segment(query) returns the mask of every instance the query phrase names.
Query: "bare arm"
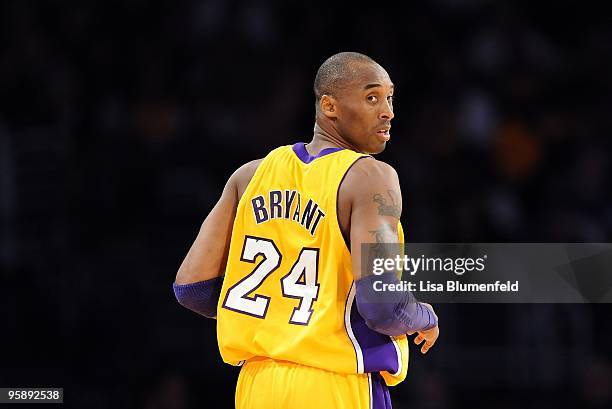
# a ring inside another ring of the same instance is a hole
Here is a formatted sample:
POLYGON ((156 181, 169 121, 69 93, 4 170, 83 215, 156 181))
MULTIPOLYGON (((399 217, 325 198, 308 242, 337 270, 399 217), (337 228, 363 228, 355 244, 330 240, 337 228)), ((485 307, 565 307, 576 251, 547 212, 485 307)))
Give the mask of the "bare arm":
POLYGON ((219 276, 223 274, 226 266, 233 224, 239 199, 246 188, 261 160, 257 160, 245 164, 232 175, 227 182, 219 200, 204 221, 195 240, 178 270, 175 280, 176 284, 188 284, 208 280, 219 276))
POLYGON ((356 297, 358 310, 370 328, 387 335, 400 335, 404 333, 419 332, 414 342, 418 344, 425 340, 421 350, 424 354, 436 341, 439 334, 436 315, 429 304, 419 303, 410 292, 392 292, 388 295, 373 291, 373 282, 377 280, 397 282, 399 277, 392 273, 386 273, 380 276, 369 274, 362 274, 362 243, 375 243, 368 248, 367 258, 393 258, 399 249, 387 244, 399 243, 398 226, 402 208, 402 199, 398 176, 394 169, 388 165, 370 158, 358 160, 346 177, 343 192, 349 200, 350 206, 350 237, 353 274, 356 284, 356 297))
MULTIPOLYGON (((366 158, 358 161, 346 176, 342 189, 349 199, 351 208, 350 225, 350 232, 351 254, 354 280, 361 279, 362 243, 400 243, 397 230, 402 208, 402 199, 398 176, 393 167, 372 158, 366 158)), ((381 246, 377 249, 383 252, 389 249, 381 246)), ((381 254, 376 257, 385 257, 385 254, 381 254)))

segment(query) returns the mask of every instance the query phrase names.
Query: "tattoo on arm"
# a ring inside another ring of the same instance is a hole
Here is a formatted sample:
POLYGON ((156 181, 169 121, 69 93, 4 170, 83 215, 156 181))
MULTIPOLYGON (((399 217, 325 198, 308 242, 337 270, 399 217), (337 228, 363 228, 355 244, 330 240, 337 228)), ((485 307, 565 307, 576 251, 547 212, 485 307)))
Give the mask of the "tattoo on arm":
MULTIPOLYGON (((376 244, 366 244, 369 251, 362 253, 363 266, 372 266, 374 259, 382 259, 395 258, 401 251, 401 245, 398 241, 398 236, 397 225, 393 225, 389 223, 383 223, 378 229, 369 231, 373 235, 376 244)), ((366 267, 362 273, 365 275, 371 274, 371 269, 366 267)), ((395 275, 401 278, 402 270, 396 270, 395 275)))
MULTIPOLYGON (((369 266, 361 269, 364 276, 372 273, 372 269, 370 268, 373 264, 374 259, 386 259, 393 258, 400 253, 400 245, 398 242, 398 229, 397 222, 401 215, 401 197, 398 191, 389 190, 385 193, 377 193, 372 196, 372 200, 378 205, 378 215, 383 216, 389 216, 398 220, 394 223, 384 222, 380 224, 376 230, 369 231, 373 238, 374 244, 366 244, 367 250, 362 253, 362 267, 369 266)), ((401 278, 401 270, 396 270, 396 275, 401 278)))
POLYGON ((377 230, 373 230, 369 231, 374 237, 376 243, 389 243, 396 242, 398 237, 397 226, 394 226, 388 223, 383 223, 377 230))
POLYGON ((373 201, 378 204, 378 214, 382 215, 395 217, 399 219, 401 215, 401 200, 399 200, 398 193, 392 190, 387 190, 387 195, 390 200, 386 199, 385 195, 379 193, 373 194, 373 201))

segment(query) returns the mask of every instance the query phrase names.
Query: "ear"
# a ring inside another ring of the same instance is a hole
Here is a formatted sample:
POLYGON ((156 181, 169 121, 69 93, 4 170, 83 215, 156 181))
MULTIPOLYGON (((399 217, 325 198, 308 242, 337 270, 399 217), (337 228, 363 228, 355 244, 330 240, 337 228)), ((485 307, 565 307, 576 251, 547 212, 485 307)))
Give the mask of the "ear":
POLYGON ((330 95, 324 94, 321 98, 319 102, 319 106, 321 111, 327 118, 332 119, 337 119, 337 103, 334 97, 330 95))

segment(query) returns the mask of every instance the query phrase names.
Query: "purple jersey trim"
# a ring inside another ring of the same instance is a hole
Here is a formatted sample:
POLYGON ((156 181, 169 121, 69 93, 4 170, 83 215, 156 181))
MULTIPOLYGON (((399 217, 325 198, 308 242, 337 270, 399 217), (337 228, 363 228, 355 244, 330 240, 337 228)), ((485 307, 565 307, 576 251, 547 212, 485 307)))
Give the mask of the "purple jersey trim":
POLYGON ((373 372, 386 371, 392 374, 398 373, 399 368, 399 358, 393 340, 388 336, 377 332, 371 329, 367 326, 363 318, 359 313, 355 300, 351 310, 350 324, 355 337, 361 349, 363 358, 364 372, 373 372))
POLYGON ((293 150, 299 159, 306 164, 310 163, 314 160, 318 158, 337 151, 343 150, 345 148, 335 147, 331 147, 323 149, 316 155, 310 155, 306 149, 304 142, 300 142, 293 145, 293 150))
POLYGON ((384 379, 379 373, 372 373, 370 379, 371 385, 371 409, 392 409, 392 404, 389 391, 384 379))

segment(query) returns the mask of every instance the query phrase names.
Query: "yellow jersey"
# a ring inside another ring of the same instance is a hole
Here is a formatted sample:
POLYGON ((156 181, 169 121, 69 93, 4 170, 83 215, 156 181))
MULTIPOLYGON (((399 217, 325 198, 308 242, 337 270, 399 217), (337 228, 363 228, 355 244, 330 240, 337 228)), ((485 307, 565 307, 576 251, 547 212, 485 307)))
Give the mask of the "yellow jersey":
MULTIPOLYGON (((217 311, 217 335, 220 352, 225 363, 240 365, 251 358, 262 357, 293 362, 339 373, 361 373, 380 372, 388 385, 394 385, 405 379, 408 363, 408 345, 406 336, 391 337, 376 332, 367 327, 356 307, 351 255, 343 237, 337 217, 337 200, 339 187, 348 170, 359 159, 368 156, 346 149, 328 147, 315 156, 309 155, 303 142, 277 148, 268 154, 260 164, 239 201, 233 228, 226 270, 217 311)), ((399 224, 400 241, 403 241, 403 233, 399 224)))

